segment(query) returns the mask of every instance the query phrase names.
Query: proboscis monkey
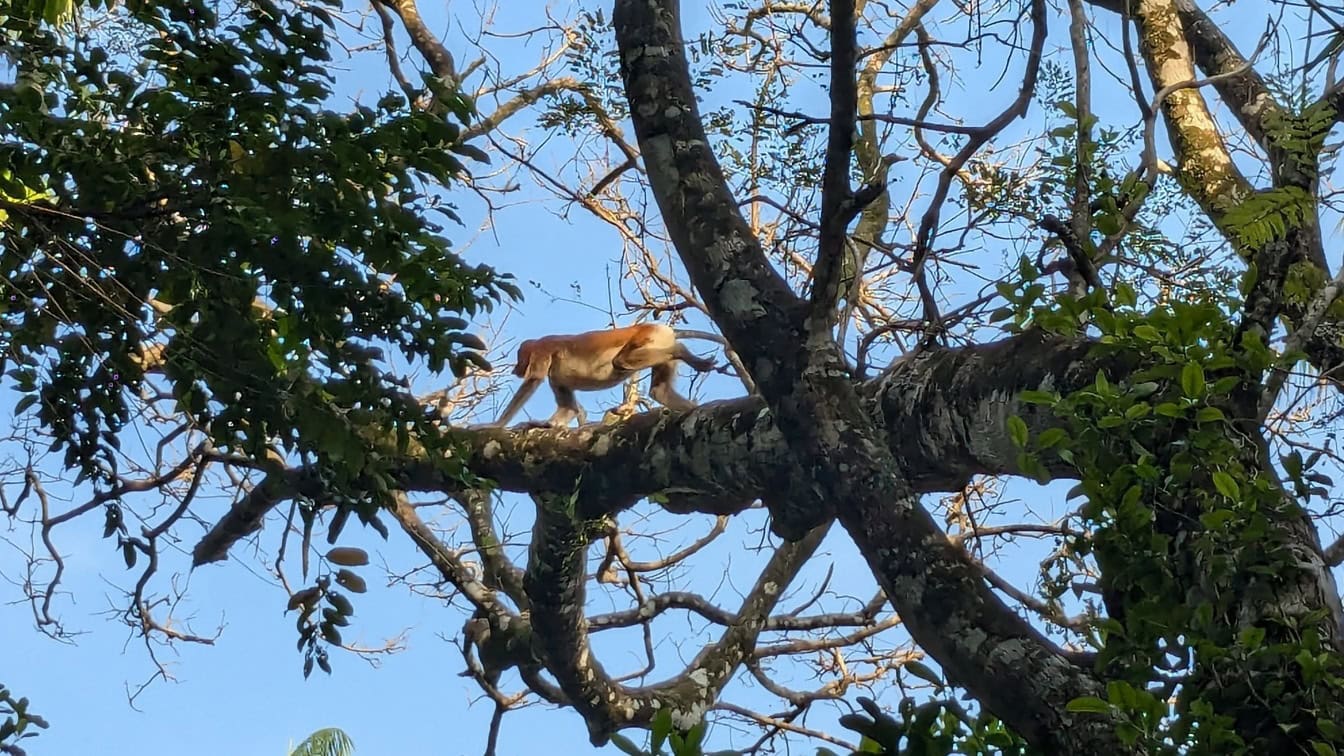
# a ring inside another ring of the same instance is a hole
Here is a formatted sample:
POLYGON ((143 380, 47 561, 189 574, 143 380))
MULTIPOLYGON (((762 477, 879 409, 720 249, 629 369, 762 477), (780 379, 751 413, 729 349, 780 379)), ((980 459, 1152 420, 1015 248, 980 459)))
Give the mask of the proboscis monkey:
POLYGON ((696 405, 678 394, 673 385, 678 362, 683 361, 699 372, 714 369, 715 361, 693 355, 678 338, 695 338, 725 343, 721 337, 707 332, 674 329, 664 324, 647 323, 618 328, 570 335, 556 335, 523 341, 519 346, 517 363, 513 372, 524 381, 493 426, 502 427, 513 417, 544 380, 549 380, 557 405, 556 411, 543 425, 561 428, 577 417, 580 425, 586 424, 586 414, 576 400, 575 391, 601 390, 615 386, 644 368, 652 368, 650 396, 663 405, 676 410, 687 410, 696 405))

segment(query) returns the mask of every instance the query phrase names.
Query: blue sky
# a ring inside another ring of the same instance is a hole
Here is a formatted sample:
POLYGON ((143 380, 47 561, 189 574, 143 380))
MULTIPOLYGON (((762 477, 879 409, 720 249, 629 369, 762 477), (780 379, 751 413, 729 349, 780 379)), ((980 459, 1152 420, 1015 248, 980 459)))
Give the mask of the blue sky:
MULTIPOLYGON (((378 567, 403 574, 421 563, 412 547, 395 529, 387 543, 353 525, 344 531, 343 545, 363 545, 375 553, 368 593, 359 597, 347 640, 373 646, 404 633, 405 651, 380 657, 378 669, 346 653, 333 656, 335 675, 302 678, 291 615, 283 614, 285 595, 251 557, 250 545, 236 546, 233 560, 188 572, 190 537, 167 576, 188 585, 190 601, 178 610, 203 635, 224 628, 216 646, 182 644, 154 649, 176 679, 152 683, 129 706, 127 695, 155 672, 143 643, 113 616, 133 578, 111 543, 101 539, 101 523, 91 520, 63 526, 58 541, 69 564, 57 611, 72 630, 85 632, 74 644, 60 644, 34 632, 31 609, 21 598, 22 565, 12 549, 0 542, 0 583, 6 603, 0 606, 1 682, 33 700, 32 708, 53 723, 28 749, 34 756, 88 754, 284 754, 288 744, 323 726, 340 726, 352 736, 361 755, 480 754, 492 708, 460 673, 462 658, 452 641, 462 626, 461 610, 383 581, 378 567)), ((495 314, 508 343, 543 334, 607 326, 605 308, 575 302, 569 286, 576 284, 589 302, 607 303, 608 277, 617 274, 620 246, 613 234, 572 207, 563 216, 553 203, 511 208, 491 228, 477 232, 484 211, 479 199, 464 191, 449 195, 462 209, 466 227, 449 231, 470 257, 516 274, 528 296, 513 314, 495 314)), ((737 517, 728 536, 699 556, 677 581, 733 606, 737 591, 749 587, 764 556, 755 552, 763 519, 737 517)), ((578 753, 590 750, 582 720, 572 712, 534 705, 505 717, 499 753, 578 753)), ((835 531, 797 586, 800 596, 784 602, 786 608, 802 601, 833 565, 832 591, 866 601, 874 582, 843 533, 835 531)), ((678 669, 675 660, 690 658, 703 635, 682 619, 660 620, 666 654, 653 681, 678 669)), ((340 90, 371 99, 390 84, 380 57, 364 57, 340 76, 340 90)), ((1043 488, 1014 483, 1007 491, 1035 515, 1046 521, 1063 512, 1064 482, 1043 488)), ((608 668, 638 667, 639 635, 598 638, 597 647, 608 668)), ((503 3, 494 11, 496 30, 517 31, 536 24, 540 4, 503 3)), ((506 60, 505 70, 519 69, 539 54, 535 43, 486 40, 487 48, 506 60)), ((1003 574, 1026 586, 1036 569, 1033 544, 1003 574)), ((510 531, 526 534, 528 504, 511 499, 510 531)), ((974 122, 1006 101, 994 96, 958 113, 974 122)), ((700 399, 740 394, 727 379, 713 379, 700 399)), ((708 518, 692 518, 673 539, 689 540, 708 528, 708 518)), ((834 731, 835 709, 820 707, 807 724, 834 731)), ((31 549, 27 528, 0 529, 0 538, 31 549)), ((686 26, 696 30, 709 23, 697 4, 686 3, 686 26)), ((434 30, 445 28, 440 5, 425 3, 422 9, 434 30)), ((549 415, 551 399, 544 390, 529 405, 534 416, 549 415)), ((739 682, 729 690, 741 702, 766 700, 739 682)), ((585 399, 591 416, 613 402, 614 393, 585 399)), ((476 27, 470 6, 454 6, 468 32, 476 27)), ((629 517, 645 515, 661 526, 669 521, 646 504, 629 517)), ((199 513, 208 521, 217 516, 225 504, 217 500, 199 513)), ((982 261, 995 275, 1001 250, 990 250, 982 261)), ((596 611, 617 607, 598 593, 589 602, 596 611)), ((1044 116, 1034 107, 1023 128, 1037 129, 1044 116)), ((274 550, 274 522, 262 535, 264 548, 274 550)), ((730 734, 722 730, 710 738, 714 747, 727 746, 730 734)), ((8 417, 14 397, 0 396, 0 417, 8 417)), ((1053 15, 1054 41, 1060 42, 1064 19, 1053 15)), ((419 375, 416 388, 434 389, 432 377, 419 375)), ((542 196, 524 183, 521 199, 542 196)), ((455 21, 449 40, 461 40, 462 27, 455 21)), ((784 682, 806 687, 807 679, 785 677, 784 682)), ((563 161, 562 143, 547 158, 563 161)), ((440 516, 449 524, 455 515, 445 509, 440 516)))

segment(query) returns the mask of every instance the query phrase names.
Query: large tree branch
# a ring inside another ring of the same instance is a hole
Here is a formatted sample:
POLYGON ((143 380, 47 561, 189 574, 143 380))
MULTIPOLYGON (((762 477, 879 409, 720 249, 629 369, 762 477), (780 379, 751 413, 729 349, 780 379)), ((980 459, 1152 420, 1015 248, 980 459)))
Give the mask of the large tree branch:
POLYGON ((1135 14, 1140 30, 1140 48, 1156 90, 1166 93, 1160 102, 1183 184, 1192 197, 1229 238, 1235 239, 1236 235, 1226 224, 1225 217, 1228 209, 1251 195, 1252 187, 1237 168, 1199 89, 1186 84, 1196 79, 1191 49, 1183 34, 1184 24, 1176 6, 1176 0, 1139 0, 1135 14))
POLYGON ((398 16, 407 32, 414 47, 425 59, 434 75, 438 77, 450 86, 456 87, 460 82, 453 57, 437 36, 428 28, 419 12, 418 6, 415 0, 373 0, 373 2, 390 8, 398 16))
POLYGON ((758 637, 788 584, 813 554, 829 528, 820 527, 800 541, 777 549, 742 602, 734 623, 726 628, 718 641, 703 648, 679 675, 651 686, 627 687, 612 679, 591 650, 585 598, 587 547, 591 537, 584 526, 588 521, 576 515, 574 496, 552 494, 538 497, 526 582, 532 613, 532 620, 547 666, 571 702, 586 720, 594 745, 604 744, 616 730, 629 726, 648 726, 658 710, 669 709, 676 727, 692 727, 718 698, 725 686, 754 649, 758 637))
MULTIPOLYGON (((462 435, 464 462, 469 469, 509 492, 574 492, 576 483, 582 515, 592 518, 616 514, 642 498, 659 494, 669 511, 734 515, 779 487, 793 471, 785 441, 759 396, 709 403, 687 413, 649 412, 615 425, 592 424, 572 431, 481 431, 462 435)), ((894 457, 905 460, 913 490, 919 493, 957 491, 974 475, 1017 474, 1016 448, 1004 430, 1006 417, 1022 415, 1035 435, 1057 421, 1050 415, 1013 399, 1024 388, 1067 392, 1090 384, 1099 369, 1119 380, 1136 361, 1122 357, 1089 358, 1090 342, 1027 334, 964 348, 928 348, 895 364, 882 375, 858 385, 858 393, 894 457)), ((196 564, 224 559, 235 541, 258 530, 266 514, 279 502, 298 494, 320 498, 315 470, 290 469, 281 486, 259 487, 232 507, 195 548, 196 564)), ((406 490, 467 494, 459 478, 442 472, 436 460, 414 448, 403 456, 397 476, 406 490)), ((1069 476, 1073 469, 1052 460, 1045 460, 1052 475, 1069 476)))
POLYGON ((1271 123, 1276 118, 1282 118, 1287 111, 1273 95, 1265 81, 1212 19, 1191 0, 1176 0, 1175 5, 1183 26, 1184 36, 1194 56, 1195 63, 1207 76, 1217 77, 1212 86, 1227 105, 1230 112, 1253 139, 1264 148, 1272 150, 1271 123))
MULTIPOLYGON (((669 511, 735 515, 774 490, 793 472, 786 444, 759 396, 705 404, 688 413, 649 412, 615 425, 592 424, 572 431, 481 431, 462 435, 464 462, 470 470, 510 492, 574 492, 577 480, 581 511, 587 518, 616 514, 642 498, 659 494, 669 511)), ((898 362, 876 379, 860 383, 857 389, 867 412, 880 427, 890 453, 908 464, 912 489, 919 493, 957 491, 975 475, 1017 474, 1016 448, 1003 429, 1007 416, 1023 416, 1035 434, 1051 426, 1056 419, 1012 398, 1022 389, 1043 389, 1067 392, 1091 383, 1099 369, 1119 379, 1134 361, 1121 357, 1089 358, 1090 341, 1047 338, 1031 333, 994 342, 957 349, 934 347, 898 362)), ((315 471, 298 468, 241 498, 195 547, 196 565, 224 559, 233 543, 259 529, 265 516, 281 501, 299 494, 320 499, 315 471)), ((406 490, 469 495, 459 478, 442 472, 436 460, 414 448, 403 456, 396 475, 406 490)), ((1071 467, 1046 459, 1051 474, 1069 476, 1071 467)))
MULTIPOLYGON (((647 172, 666 227, 712 317, 746 363, 785 440, 799 476, 787 489, 790 508, 771 507, 773 527, 795 540, 834 509, 918 643, 936 659, 953 682, 965 686, 991 710, 1041 749, 1067 752, 1127 752, 1108 717, 1072 718, 1064 706, 1076 696, 1100 694, 1100 684, 1088 673, 1071 665, 1040 633, 1016 615, 989 589, 977 564, 944 537, 910 488, 906 469, 880 441, 873 422, 864 413, 829 329, 806 321, 806 307, 771 266, 740 213, 709 146, 690 81, 674 2, 618 1, 614 15, 624 83, 647 172)), ((1043 2, 1034 4, 1043 18, 1043 2)))

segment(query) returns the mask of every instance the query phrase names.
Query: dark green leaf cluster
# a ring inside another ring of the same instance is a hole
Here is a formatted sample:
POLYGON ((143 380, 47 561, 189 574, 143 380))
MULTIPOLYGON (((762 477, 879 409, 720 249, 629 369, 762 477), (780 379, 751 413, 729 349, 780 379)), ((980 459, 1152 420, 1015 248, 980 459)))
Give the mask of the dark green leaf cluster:
POLYGON ((1085 498, 1080 513, 1092 535, 1071 539, 1071 552, 1095 557, 1108 616, 1099 622, 1100 668, 1112 681, 1106 700, 1075 700, 1073 711, 1110 712, 1122 722, 1121 737, 1152 752, 1270 752, 1290 743, 1328 749, 1344 744, 1338 722, 1344 721, 1344 658, 1320 643, 1328 610, 1248 613, 1248 607, 1279 607, 1276 597, 1311 579, 1299 554, 1305 520, 1298 501, 1323 493, 1330 481, 1309 470, 1316 460, 1291 455, 1281 461, 1299 499, 1280 487, 1260 445, 1250 433, 1266 371, 1277 361, 1256 333, 1235 329, 1229 301, 1209 298, 1139 310, 1134 293, 1120 286, 1110 303, 1062 297, 1043 303, 1020 286, 1009 287, 1017 319, 1047 328, 1087 325, 1099 334, 1095 352, 1137 360, 1137 368, 1112 377, 1100 370, 1091 384, 1064 397, 1049 391, 1024 391, 1021 401, 1052 408, 1061 423, 1030 438, 1026 424, 1016 418, 1010 428, 1025 470, 1043 471, 1042 455, 1054 455, 1077 470, 1080 481, 1069 496, 1085 498))
POLYGON ((734 756, 737 751, 718 751, 706 754, 701 747, 706 731, 705 721, 700 721, 688 730, 678 730, 674 725, 671 710, 663 707, 653 718, 650 729, 648 750, 641 748, 628 738, 618 733, 612 735, 612 744, 623 752, 632 756, 703 756, 734 756), (668 747, 668 751, 663 751, 664 745, 668 747))
MULTIPOLYGON (((467 265, 425 216, 430 209, 456 220, 424 187, 450 181, 462 171, 459 126, 441 114, 413 107, 398 93, 343 113, 323 107, 332 93, 327 63, 331 19, 321 3, 281 6, 267 0, 245 0, 224 18, 204 0, 125 3, 121 21, 141 31, 136 57, 114 56, 94 38, 63 40, 41 25, 14 15, 0 19, 0 30, 18 70, 13 86, 0 86, 0 267, 5 282, 0 320, 0 362, 45 426, 82 476, 104 479, 114 472, 118 434, 132 418, 127 399, 139 392, 149 369, 164 373, 179 406, 218 447, 258 456, 270 444, 318 460, 347 480, 377 472, 368 429, 405 435, 424 411, 377 364, 383 346, 392 346, 437 372, 488 365, 464 319, 519 291, 490 267, 467 265)), ((472 111, 460 95, 440 92, 439 107, 464 123, 472 111)))
MULTIPOLYGON (((1294 113, 1273 109, 1267 111, 1265 121, 1266 133, 1274 149, 1294 172, 1313 178, 1318 174, 1317 160, 1332 129, 1336 120, 1336 110, 1334 104, 1327 98, 1303 108, 1300 112, 1294 113)), ((1290 178, 1282 175, 1281 179, 1290 178)))
MULTIPOLYGON (((1001 721, 984 712, 973 717, 956 701, 933 699, 918 704, 911 696, 903 698, 898 708, 898 717, 886 713, 871 699, 861 696, 857 699, 865 713, 852 713, 841 717, 840 721, 843 726, 860 734, 862 738, 860 748, 853 754, 882 754, 886 756, 917 756, 984 755, 1007 756, 1033 753, 1024 739, 1008 730, 1001 721)), ((930 670, 925 678, 936 683, 940 689, 944 686, 930 670)), ((818 756, 836 756, 830 749, 818 748, 818 756)))
POLYGON ((315 665, 327 674, 331 673, 330 657, 327 645, 340 647, 343 641, 340 629, 349 625, 349 618, 355 614, 351 600, 334 589, 333 582, 353 593, 364 593, 367 588, 366 581, 346 565, 360 566, 367 563, 367 555, 358 561, 342 560, 332 561, 332 557, 341 552, 364 554, 360 549, 338 548, 329 552, 328 559, 335 567, 334 571, 319 576, 313 585, 295 592, 290 598, 286 610, 299 610, 295 628, 298 634, 297 649, 304 655, 303 674, 306 679, 312 672, 315 665), (324 601, 328 605, 317 611, 324 601))
POLYGON ((29 702, 27 698, 14 698, 13 694, 4 685, 0 685, 0 714, 5 716, 4 722, 0 722, 0 754, 7 754, 11 756, 25 756, 26 751, 18 745, 18 741, 36 737, 36 729, 47 729, 49 725, 42 717, 28 710, 29 702))

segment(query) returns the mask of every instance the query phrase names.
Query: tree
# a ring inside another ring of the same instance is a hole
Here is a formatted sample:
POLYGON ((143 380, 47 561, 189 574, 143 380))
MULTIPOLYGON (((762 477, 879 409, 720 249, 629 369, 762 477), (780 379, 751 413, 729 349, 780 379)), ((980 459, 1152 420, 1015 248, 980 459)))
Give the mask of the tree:
MULTIPOLYGON (((448 423, 428 423, 371 352, 341 353, 346 335, 437 360, 427 345, 466 336, 416 334, 400 341, 382 329, 443 291, 401 289, 405 310, 339 318, 343 299, 303 335, 376 377, 389 413, 332 388, 317 360, 282 371, 263 347, 287 343, 289 300, 269 300, 240 323, 243 338, 209 347, 220 363, 198 374, 168 368, 160 380, 178 393, 159 435, 210 446, 127 476, 109 462, 126 421, 122 407, 71 412, 84 386, 40 369, 19 389, 41 393, 37 421, 95 486, 86 505, 33 519, 45 539, 54 526, 113 501, 122 519, 132 494, 155 493, 175 503, 143 539, 120 532, 129 567, 149 557, 134 606, 157 568, 158 544, 191 509, 207 460, 241 479, 211 479, 215 489, 237 493, 193 549, 194 565, 220 561, 248 536, 277 550, 274 567, 298 613, 305 670, 330 667, 328 652, 354 614, 347 593, 363 593, 365 551, 336 547, 309 583, 308 561, 323 530, 334 545, 352 513, 376 528, 385 515, 421 552, 454 597, 470 607, 461 633, 467 671, 495 705, 491 752, 504 712, 531 699, 572 709, 603 744, 628 727, 706 733, 695 727, 712 711, 716 722, 744 721, 760 729, 737 746, 760 751, 782 735, 870 748, 803 719, 820 701, 844 699, 851 687, 900 696, 894 714, 862 699, 841 722, 894 753, 898 748, 1057 753, 1332 753, 1344 743, 1343 618, 1333 569, 1344 546, 1323 547, 1317 530, 1335 517, 1343 277, 1331 272, 1326 250, 1339 214, 1330 141, 1344 114, 1344 85, 1335 79, 1344 15, 1311 0, 1243 45, 1193 0, 1073 1, 1057 13, 1041 0, 945 11, 931 0, 908 6, 837 0, 826 7, 784 3, 723 7, 709 22, 675 3, 621 1, 532 31, 556 42, 535 69, 505 73, 494 55, 460 68, 411 0, 374 2, 402 115, 438 138, 330 147, 325 165, 395 154, 442 182, 457 163, 434 163, 461 139, 487 142, 509 171, 471 187, 487 198, 512 190, 522 176, 587 212, 622 243, 627 313, 670 320, 708 319, 730 343, 738 396, 687 412, 648 412, 575 430, 484 430, 464 427, 491 385, 469 374, 434 398, 448 423), (683 577, 714 542, 763 526, 752 585, 733 608, 712 600, 706 586, 683 577), (871 598, 819 577, 812 596, 786 607, 790 586, 806 584, 824 543, 852 545, 876 585, 871 598), (1036 586, 1005 578, 1004 539, 1045 535, 1036 586), (646 657, 627 672, 607 672, 602 634, 624 628, 643 633, 646 657), (1032 521, 1004 491, 1042 498, 1052 478, 1074 482, 1063 517, 1032 521), (454 86, 496 106, 460 131, 439 131, 454 86), (237 400, 249 376, 304 387, 295 406, 237 400), (640 542, 679 522, 713 518, 708 533, 644 557, 640 542), (564 146, 506 137, 504 122, 536 107, 534 128, 573 140, 564 146), (466 517, 461 536, 420 516, 435 495, 466 517), (505 531, 506 493, 527 495, 530 538, 505 531), (430 74, 413 86, 402 70, 395 43, 409 39, 430 74), (765 691, 747 706, 731 700, 733 680, 749 679, 765 691), (655 638, 705 641, 674 662, 655 638), (711 626, 689 634, 660 623, 676 614, 711 626), (799 670, 825 679, 808 691, 784 680, 799 670), (300 559, 303 587, 290 586, 283 566, 300 559), (660 662, 679 670, 661 682, 645 682, 660 662), (548 169, 546 148, 563 153, 562 169, 548 169)), ((247 161, 272 133, 247 141, 246 119, 203 120, 210 150, 188 152, 276 171, 178 221, 155 244, 173 251, 222 224, 238 229, 211 249, 258 240, 248 219, 253 196, 304 162, 247 161)), ((364 255, 381 274, 407 256, 382 251, 409 238, 399 225, 421 221, 374 191, 345 208, 369 233, 364 255)), ((281 237, 337 245, 322 234, 350 220, 323 215, 324 202, 271 210, 281 237)), ((100 355, 140 354, 155 340, 87 307, 51 327, 119 325, 100 355)), ((220 107, 223 79, 184 75, 173 87, 199 87, 189 109, 162 102, 179 119, 220 107)), ((23 191, 57 190, 46 172, 16 167, 11 215, 42 205, 23 191)), ((95 258, 141 259, 78 237, 99 206, 67 202, 70 228, 95 258)), ((454 308, 471 312, 461 275, 484 292, 511 290, 453 264, 454 308)), ((141 216, 200 187, 173 184, 124 205, 141 216)), ((32 466, 17 468, 11 517, 31 498, 46 506, 32 466)), ((338 257, 290 256, 298 284, 319 281, 338 257)), ((184 346, 200 338, 198 322, 181 313, 166 326, 184 346)), ((49 128, 21 133, 31 162, 51 143, 49 128)), ((196 26, 174 36, 169 64, 203 36, 196 26)), ((157 297, 152 284, 130 285, 128 312, 157 297)), ((11 342, 53 359, 38 330, 11 342)), ((95 165, 120 165, 102 143, 83 148, 95 165)), ((288 201, 323 191, 325 175, 284 194, 288 201)), ((252 312, 253 286, 235 294, 230 312, 252 312)), ((321 148, 343 130, 314 132, 305 138, 321 148)))

